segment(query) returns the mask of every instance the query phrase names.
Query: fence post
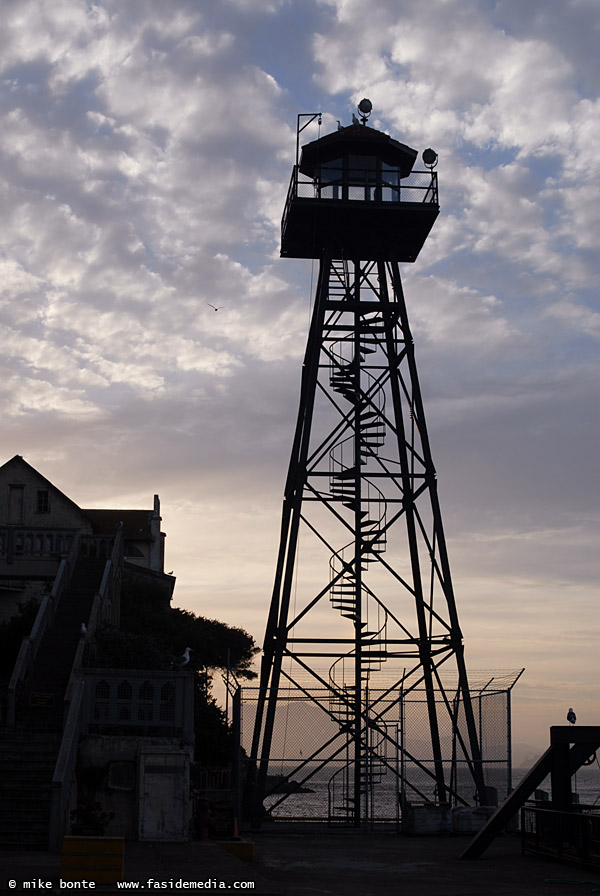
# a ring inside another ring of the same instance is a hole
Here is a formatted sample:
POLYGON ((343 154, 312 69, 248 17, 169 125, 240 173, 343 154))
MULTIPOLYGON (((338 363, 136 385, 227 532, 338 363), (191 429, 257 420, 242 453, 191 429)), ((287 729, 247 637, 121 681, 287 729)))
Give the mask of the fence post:
POLYGON ((232 767, 232 779, 234 795, 234 832, 237 833, 239 825, 241 821, 242 805, 241 742, 241 714, 242 710, 241 693, 241 687, 238 687, 233 695, 232 702, 232 724, 233 744, 232 767))

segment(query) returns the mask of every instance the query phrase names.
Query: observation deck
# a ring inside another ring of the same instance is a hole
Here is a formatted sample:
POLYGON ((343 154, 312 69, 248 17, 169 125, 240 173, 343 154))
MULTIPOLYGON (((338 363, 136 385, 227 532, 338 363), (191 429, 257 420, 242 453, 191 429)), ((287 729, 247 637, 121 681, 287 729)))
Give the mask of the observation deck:
POLYGON ((358 177, 350 183, 325 182, 302 175, 297 165, 292 174, 282 221, 281 257, 319 258, 324 250, 331 251, 334 258, 395 258, 400 262, 414 262, 418 255, 439 213, 437 171, 415 171, 395 185, 384 179, 357 184, 358 177))
POLYGON ((282 220, 281 257, 318 258, 327 251, 334 258, 359 259, 363 260, 379 258, 408 262, 415 261, 439 213, 437 172, 431 169, 418 171, 412 169, 418 152, 382 133, 361 125, 352 125, 304 146, 299 163, 294 166, 282 220))

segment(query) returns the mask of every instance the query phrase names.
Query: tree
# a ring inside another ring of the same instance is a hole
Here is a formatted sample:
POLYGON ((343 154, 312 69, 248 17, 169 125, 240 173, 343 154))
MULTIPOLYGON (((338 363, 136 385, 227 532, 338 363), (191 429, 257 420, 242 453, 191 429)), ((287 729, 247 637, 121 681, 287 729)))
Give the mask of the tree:
POLYGON ((251 679, 257 676, 250 667, 253 659, 258 650, 252 637, 244 630, 213 619, 208 619, 185 609, 173 608, 166 604, 161 590, 125 580, 122 587, 120 632, 123 637, 114 639, 114 648, 121 641, 128 657, 137 664, 129 668, 168 668, 173 657, 181 655, 186 647, 191 647, 190 668, 209 670, 226 670, 229 661, 229 668, 238 678, 251 679))
POLYGON ((190 660, 186 670, 195 670, 195 704, 196 760, 207 765, 218 765, 231 755, 231 734, 224 714, 211 693, 212 677, 215 670, 225 671, 228 667, 239 678, 248 680, 257 676, 249 666, 258 650, 252 637, 243 629, 197 615, 190 611, 168 606, 160 590, 124 580, 121 597, 121 622, 119 630, 109 625, 102 628, 97 633, 94 656, 87 659, 87 664, 103 668, 158 669, 170 669, 173 657, 181 655, 186 647, 191 648, 190 660))

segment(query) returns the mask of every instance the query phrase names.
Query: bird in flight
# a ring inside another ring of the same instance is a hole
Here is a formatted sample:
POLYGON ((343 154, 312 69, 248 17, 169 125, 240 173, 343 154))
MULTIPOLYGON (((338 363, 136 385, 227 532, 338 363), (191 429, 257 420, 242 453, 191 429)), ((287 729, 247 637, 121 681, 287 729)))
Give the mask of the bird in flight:
POLYGON ((569 708, 567 715, 567 720, 570 724, 574 725, 576 722, 576 715, 573 709, 574 708, 569 708))
POLYGON ((218 307, 215 306, 210 303, 207 302, 206 304, 208 305, 216 311, 221 310, 222 306, 218 307))

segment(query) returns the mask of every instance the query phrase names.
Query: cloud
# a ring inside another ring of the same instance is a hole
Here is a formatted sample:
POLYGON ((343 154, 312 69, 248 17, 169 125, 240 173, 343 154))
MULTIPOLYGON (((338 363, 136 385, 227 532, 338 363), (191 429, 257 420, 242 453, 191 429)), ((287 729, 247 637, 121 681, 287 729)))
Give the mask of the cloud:
MULTIPOLYGON (((344 0, 232 0, 210 5, 188 0, 77 3, 73 0, 6 0, 0 13, 0 196, 3 212, 0 222, 0 395, 5 456, 21 453, 81 505, 148 506, 155 491, 161 493, 169 566, 177 568, 177 602, 243 624, 261 639, 272 584, 283 486, 295 424, 301 367, 317 270, 309 261, 279 260, 279 228, 295 151, 296 113, 322 108, 322 134, 349 120, 357 100, 367 95, 375 106, 369 123, 421 151, 431 144, 439 154, 441 213, 417 262, 402 271, 450 545, 460 585, 459 612, 483 663, 494 650, 494 664, 532 664, 534 680, 575 680, 565 646, 554 669, 543 651, 560 640, 566 588, 575 632, 594 620, 595 554, 588 535, 596 521, 598 262, 599 223, 597 13, 595 2, 441 0, 427 6, 412 0, 344 0)), ((323 570, 311 566, 307 579, 317 581, 323 570)), ((315 139, 317 124, 301 138, 315 139)))

